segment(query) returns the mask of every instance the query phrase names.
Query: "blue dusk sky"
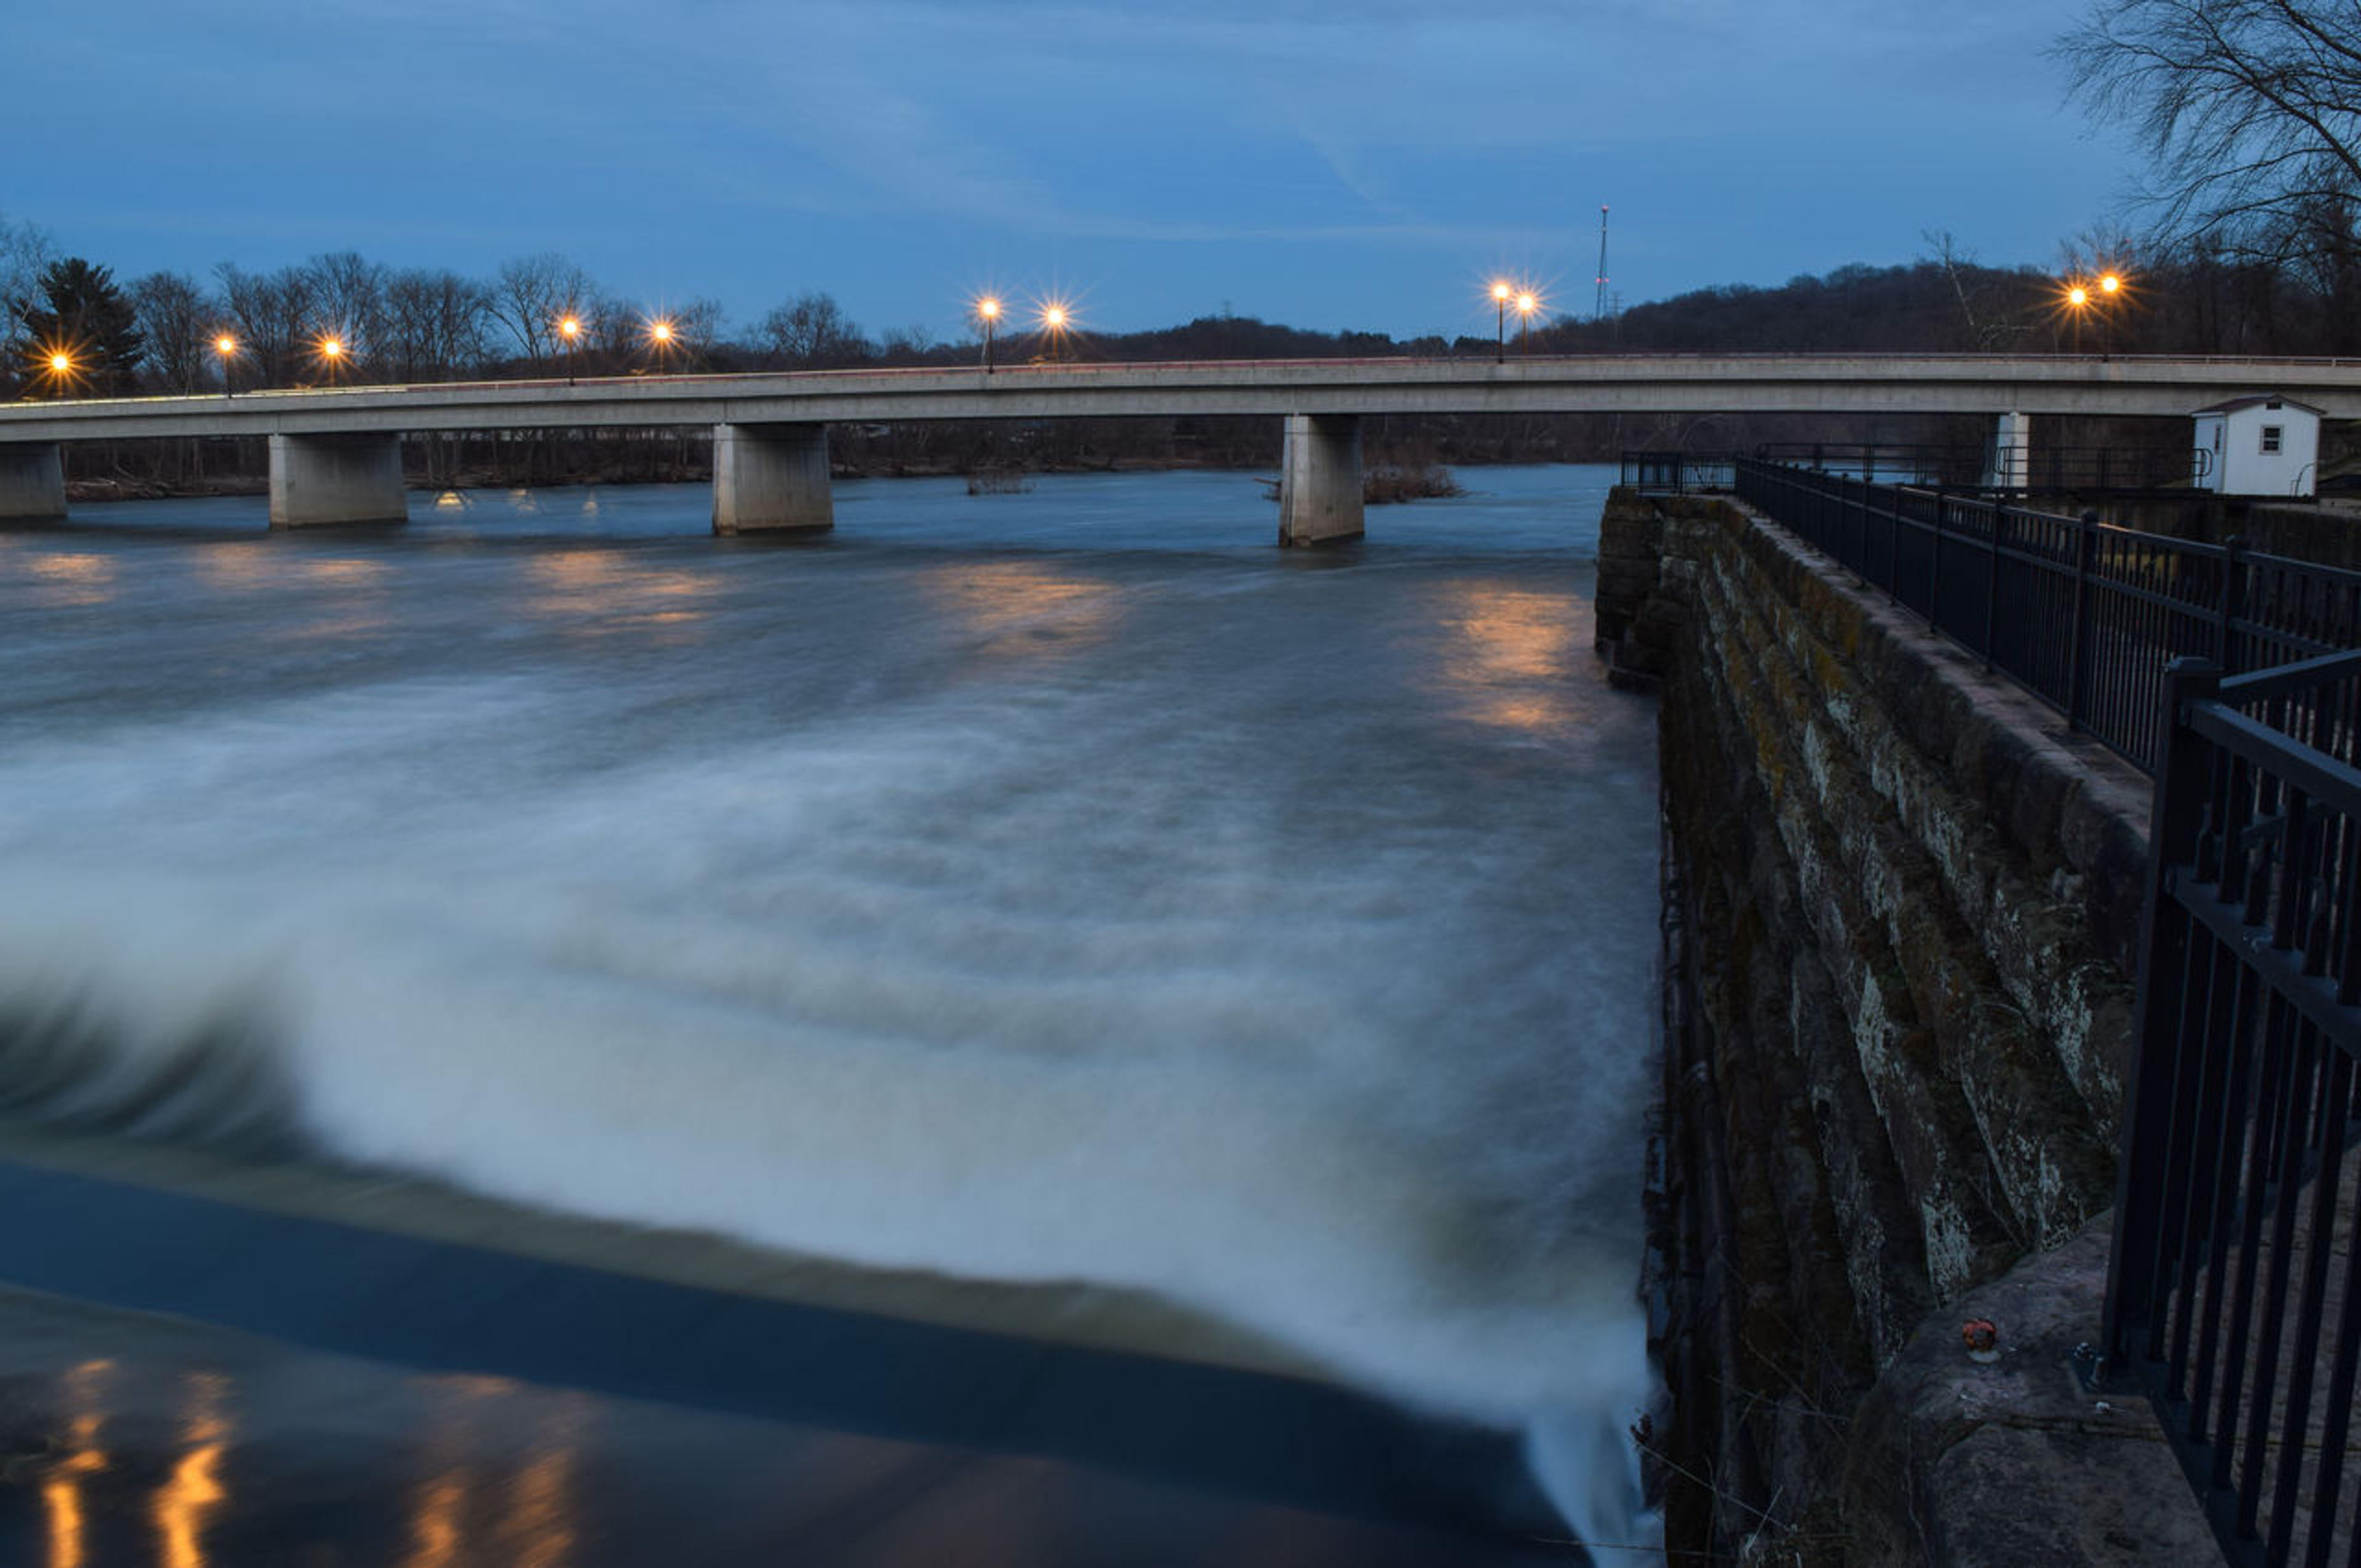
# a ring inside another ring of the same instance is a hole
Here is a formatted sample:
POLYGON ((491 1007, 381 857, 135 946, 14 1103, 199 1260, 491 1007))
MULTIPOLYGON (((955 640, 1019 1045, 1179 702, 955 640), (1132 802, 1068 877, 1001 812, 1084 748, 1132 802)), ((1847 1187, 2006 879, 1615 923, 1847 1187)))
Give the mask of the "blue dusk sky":
POLYGON ((2109 222, 2139 164, 2126 135, 2091 128, 2044 49, 2076 13, 2048 0, 1573 0, 1538 4, 1191 0, 1082 5, 796 0, 98 0, 11 9, 9 92, 0 95, 0 217, 31 223, 126 280, 154 269, 271 269, 330 250, 488 276, 508 257, 558 251, 621 298, 653 304, 713 296, 741 327, 802 291, 829 291, 869 333, 917 325, 938 339, 966 335, 963 301, 981 290, 1072 297, 1085 325, 1126 332, 1224 312, 1322 329, 1488 333, 1483 280, 1498 270, 1537 280, 1555 308, 1590 313, 1601 203, 1611 204, 1609 287, 1628 306, 1697 288, 1918 259, 1940 229, 1983 263, 2055 265, 2063 243, 2109 222))

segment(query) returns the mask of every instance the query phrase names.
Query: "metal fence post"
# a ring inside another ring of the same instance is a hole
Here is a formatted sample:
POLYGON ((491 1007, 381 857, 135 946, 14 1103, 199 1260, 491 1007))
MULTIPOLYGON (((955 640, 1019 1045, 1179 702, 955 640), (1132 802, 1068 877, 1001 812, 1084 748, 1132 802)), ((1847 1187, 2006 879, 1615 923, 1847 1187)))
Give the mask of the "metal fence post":
POLYGON ((1940 585, 1944 536, 1941 515, 1938 508, 1936 526, 1931 534, 1926 588, 1926 617, 1930 627, 1939 631, 1941 628, 1940 612, 1940 585))
POLYGON ((2237 673, 2237 664, 2233 655, 2235 620, 2242 610, 2241 593, 2243 536, 2234 534, 2224 542, 2223 579, 2221 587, 2215 642, 2214 660, 2224 671, 2237 673))
MULTIPOLYGON (((1932 494, 1932 532, 1933 548, 1939 550, 1944 518, 1945 499, 1943 491, 1938 484, 1932 494)), ((1898 529, 1889 552, 1887 591, 1890 603, 1895 598, 1899 574, 1900 533, 1898 529)))
POLYGON ((2080 728, 2083 663, 2085 655, 2085 631, 2089 605, 2091 575, 2095 552, 2096 532, 2093 515, 2086 510, 2074 519, 2077 532, 2070 623, 2066 710, 2070 729, 2080 728))
POLYGON ((1991 674, 1994 663, 1994 635, 2001 561, 2000 553, 2000 537, 2006 510, 1996 506, 1989 517, 1986 533, 1987 576, 1983 608, 1982 645, 1982 650, 1985 673, 1991 674))
POLYGON ((2189 921, 2175 906, 2176 858, 2186 850, 2193 854, 2211 794, 2210 748, 2187 728, 2184 716, 2191 705, 2215 698, 2223 672, 2209 659, 2176 657, 2167 667, 2152 808, 2131 1067, 2126 1084, 2114 1226, 2100 1344, 2104 1374, 2118 1374, 2130 1360, 2126 1331, 2152 1317, 2158 1257, 2163 1244, 2163 1185, 2170 1177, 2170 1134, 2181 1027, 2179 978, 2187 964, 2189 921))

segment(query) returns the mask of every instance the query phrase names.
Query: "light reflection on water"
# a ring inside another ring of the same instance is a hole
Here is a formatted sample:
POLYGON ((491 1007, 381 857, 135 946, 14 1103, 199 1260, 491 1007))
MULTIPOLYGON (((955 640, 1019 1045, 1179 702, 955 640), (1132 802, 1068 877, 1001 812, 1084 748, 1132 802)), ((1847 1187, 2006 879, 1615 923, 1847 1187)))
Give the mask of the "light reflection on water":
POLYGON ((25 566, 39 587, 36 602, 54 606, 89 607, 105 604, 112 598, 116 569, 114 560, 98 554, 52 553, 34 555, 25 566))
POLYGON ((1073 574, 1038 561, 1017 560, 938 565, 923 569, 919 581, 932 605, 957 620, 971 655, 996 659, 1076 653, 1107 638, 1122 610, 1121 598, 1112 585, 1073 574))
POLYGON ((207 1561, 202 1540, 208 1519, 229 1498, 218 1475, 232 1429, 221 1410, 228 1391, 228 1380, 217 1372, 199 1371, 188 1375, 181 1453, 155 1497, 154 1511, 165 1568, 203 1568, 207 1561))
POLYGON ((1462 717, 1478 724, 1540 734, 1558 730, 1576 718, 1576 704, 1566 689, 1576 672, 1569 667, 1573 659, 1587 652, 1577 645, 1569 605, 1563 594, 1521 587, 1497 579, 1451 584, 1440 591, 1436 620, 1447 638, 1436 664, 1438 686, 1451 696, 1462 717))
POLYGON ((70 1370, 61 1379, 60 1406, 68 1413, 68 1450, 64 1458, 51 1466, 42 1486, 49 1535, 49 1568, 84 1568, 88 1562, 82 1486, 85 1478, 107 1469, 109 1460, 98 1442, 104 1418, 104 1378, 114 1369, 112 1361, 90 1360, 70 1370))

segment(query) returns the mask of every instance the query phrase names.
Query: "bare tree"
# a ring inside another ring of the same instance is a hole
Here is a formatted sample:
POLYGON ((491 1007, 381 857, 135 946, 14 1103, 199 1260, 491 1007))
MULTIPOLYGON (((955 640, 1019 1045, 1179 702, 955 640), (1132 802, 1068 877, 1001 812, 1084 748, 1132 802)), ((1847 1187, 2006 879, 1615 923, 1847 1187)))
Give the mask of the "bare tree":
POLYGON ((2361 12, 2348 0, 2103 0, 2051 49, 2077 76, 2075 93, 2097 117, 2128 123, 2147 143, 2156 169, 2147 199, 2166 233, 2213 233, 2252 251, 2284 251, 2319 239, 2323 204, 2334 208, 2349 242, 2351 201, 2361 189, 2361 12))
POLYGON ((6 387, 20 368, 27 347, 26 313, 35 307, 39 298, 38 279, 57 258, 51 236, 30 222, 12 222, 0 214, 0 387, 6 387))
POLYGON ((851 365, 870 356, 871 345, 829 294, 816 291, 806 293, 767 313, 759 329, 767 348, 792 368, 828 368, 851 365))
POLYGON ((490 290, 489 309, 491 318, 505 329, 522 354, 538 367, 566 346, 559 333, 559 323, 568 316, 584 311, 600 291, 584 270, 558 254, 544 252, 504 262, 490 290))
POLYGON ((241 356, 262 386, 291 385, 312 369, 315 361, 315 312, 309 273, 292 266, 267 275, 247 273, 230 262, 216 268, 225 306, 241 346, 241 356))
POLYGON ((343 356, 355 366, 373 364, 381 357, 385 330, 384 292, 385 269, 353 251, 316 255, 304 267, 315 315, 314 330, 322 335, 335 337, 342 345, 343 356))
POLYGON ((169 389, 186 393, 194 392, 209 375, 214 330, 220 318, 219 308, 191 277, 169 271, 159 271, 141 277, 131 285, 130 293, 147 349, 147 361, 155 382, 169 389))
POLYGON ((884 334, 881 347, 882 356, 890 363, 920 363, 935 343, 934 334, 925 323, 913 323, 904 327, 889 329, 884 334))
POLYGON ((384 334, 382 367, 388 375, 403 381, 445 380, 478 370, 486 357, 490 294, 487 287, 448 270, 411 269, 390 274, 384 282, 384 334))

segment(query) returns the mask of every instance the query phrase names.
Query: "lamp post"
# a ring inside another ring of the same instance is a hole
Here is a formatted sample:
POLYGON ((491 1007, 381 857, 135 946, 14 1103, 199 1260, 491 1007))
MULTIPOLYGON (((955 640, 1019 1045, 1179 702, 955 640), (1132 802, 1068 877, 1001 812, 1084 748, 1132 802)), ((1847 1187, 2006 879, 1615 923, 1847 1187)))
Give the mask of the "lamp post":
POLYGON ((678 328, 671 319, 659 316, 651 318, 645 323, 644 336, 650 354, 660 368, 666 365, 669 356, 680 341, 678 328))
POLYGON ((558 324, 560 334, 566 341, 567 359, 567 385, 572 388, 576 383, 575 348, 582 329, 578 316, 569 313, 563 317, 558 324))
POLYGON ((214 346, 221 364, 225 399, 235 396, 232 376, 234 361, 238 345, 234 336, 224 333, 214 340, 214 346))
POLYGON ((2073 321, 2073 349, 2078 356, 2081 351, 2080 335, 2083 319, 2090 307, 2090 290, 2084 285, 2078 282, 2070 285, 2065 291, 2064 300, 2073 321))
POLYGON ((2098 281, 2098 288, 2102 300, 2103 356, 2112 358, 2112 325, 2115 306, 2121 295, 2123 280, 2119 274, 2110 271, 2102 276, 2098 281))
POLYGON ((994 371, 994 336, 996 323, 1002 312, 1002 302, 995 296, 986 295, 977 301, 974 308, 983 328, 983 368, 987 377, 994 371))
POLYGON ((1532 317, 1540 307, 1539 298, 1533 291, 1527 291, 1518 293, 1514 302, 1521 316, 1521 356, 1530 356, 1530 332, 1532 317))
POLYGON ((46 359, 52 384, 59 398, 63 399, 70 392, 76 367, 70 352, 62 348, 51 350, 46 359))
POLYGON ((1038 329, 1049 338, 1050 347, 1049 357, 1052 363, 1061 362, 1066 345, 1066 336, 1072 323, 1071 312, 1061 301, 1046 301, 1040 305, 1038 317, 1038 329))
POLYGON ((329 335, 321 339, 318 347, 320 356, 326 367, 329 380, 333 384, 335 379, 337 368, 345 355, 345 346, 338 336, 329 335))
POLYGON ((1505 362, 1505 312, 1513 291, 1506 280, 1495 280, 1489 291, 1496 303, 1496 364, 1505 362))

